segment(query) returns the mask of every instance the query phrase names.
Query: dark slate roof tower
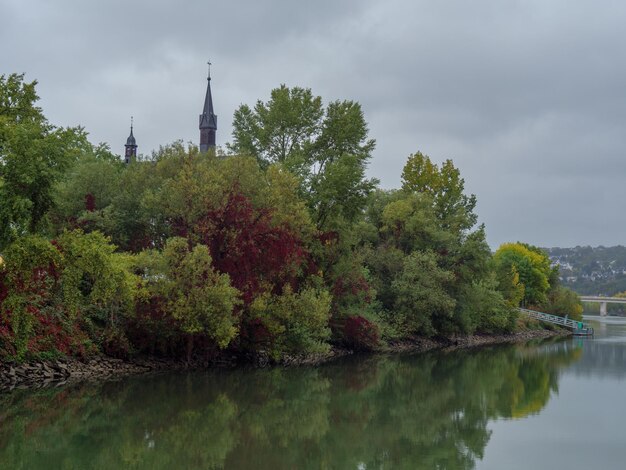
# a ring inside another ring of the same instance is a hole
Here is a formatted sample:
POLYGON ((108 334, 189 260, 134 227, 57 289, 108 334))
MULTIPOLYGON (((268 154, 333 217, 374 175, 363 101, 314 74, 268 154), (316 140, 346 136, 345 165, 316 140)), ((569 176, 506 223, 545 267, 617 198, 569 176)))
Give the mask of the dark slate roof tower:
POLYGON ((209 67, 207 89, 205 98, 203 111, 199 118, 200 140, 200 152, 207 152, 210 148, 214 148, 216 144, 217 116, 214 113, 211 91, 210 61, 208 63, 209 67))
POLYGON ((131 116, 131 121, 130 134, 125 145, 125 163, 128 164, 132 161, 136 161, 137 151, 137 147, 135 138, 133 134, 133 119, 131 116))

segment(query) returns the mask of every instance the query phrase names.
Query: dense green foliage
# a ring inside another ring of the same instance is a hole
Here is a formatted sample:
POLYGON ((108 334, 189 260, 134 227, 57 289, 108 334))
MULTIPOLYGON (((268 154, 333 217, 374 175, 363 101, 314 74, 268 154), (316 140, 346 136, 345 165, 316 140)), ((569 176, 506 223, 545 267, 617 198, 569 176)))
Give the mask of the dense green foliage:
POLYGON ((311 90, 297 87, 291 89, 283 85, 272 91, 270 102, 258 101, 253 109, 244 104, 235 111, 233 123, 233 143, 230 147, 234 153, 254 156, 263 167, 279 162, 299 178, 300 186, 300 195, 311 209, 312 217, 319 229, 333 227, 343 220, 354 221, 363 209, 367 195, 375 187, 376 181, 365 179, 365 169, 375 145, 374 140, 368 138, 368 129, 360 105, 352 101, 334 101, 323 107, 321 97, 313 96, 311 90))
POLYGON ((494 260, 502 289, 509 301, 517 303, 521 299, 523 306, 549 312, 557 315, 566 316, 576 320, 581 320, 583 311, 578 294, 560 285, 558 266, 552 266, 547 253, 539 248, 524 243, 508 243, 502 245, 495 253, 494 260))
POLYGON ((43 115, 41 109, 34 105, 38 98, 35 91, 36 82, 25 83, 22 75, 13 74, 8 76, 0 75, 0 221, 0 250, 19 236, 42 229, 45 224, 45 218, 53 203, 53 188, 76 158, 79 152, 84 152, 90 147, 86 139, 86 135, 80 128, 70 129, 57 128, 49 124, 43 115))
POLYGON ((467 195, 460 172, 449 159, 439 166, 419 152, 410 156, 402 174, 402 189, 390 191, 376 190, 376 181, 364 177, 373 146, 360 105, 347 100, 326 105, 308 89, 281 87, 273 91, 269 102, 240 107, 234 115, 232 155, 220 156, 177 142, 159 149, 151 158, 125 165, 104 146, 92 147, 82 129, 58 129, 48 124, 35 103, 34 83, 24 83, 22 76, 13 75, 0 81, 0 215, 0 248, 7 262, 0 270, 0 356, 18 359, 57 354, 86 354, 99 350, 122 357, 141 352, 210 358, 224 350, 279 358, 289 355, 324 353, 332 342, 356 349, 372 349, 414 337, 512 331, 515 327, 518 302, 538 304, 570 317, 578 305, 578 298, 557 285, 558 275, 540 250, 526 245, 506 245, 492 258, 483 226, 477 226, 474 195, 467 195))
POLYGON ((115 247, 98 231, 87 234, 77 230, 70 232, 64 232, 52 243, 40 236, 30 235, 21 237, 6 250, 6 263, 0 275, 0 315, 0 354, 20 359, 30 354, 57 354, 86 355, 98 346, 107 349, 107 343, 133 311, 133 303, 136 296, 138 279, 129 271, 129 255, 114 252, 115 247))
POLYGON ((216 342, 220 348, 225 348, 237 335, 235 308, 239 303, 239 291, 230 285, 230 277, 226 274, 220 274, 215 271, 208 247, 199 243, 190 250, 188 240, 176 236, 168 240, 163 251, 149 252, 145 253, 147 261, 144 273, 145 282, 151 295, 162 298, 165 303, 164 308, 180 325, 180 329, 188 335, 188 356, 191 352, 193 335, 201 334, 216 342))
POLYGON ((363 235, 366 264, 373 276, 373 284, 382 305, 382 317, 400 337, 415 334, 465 334, 477 331, 511 331, 515 325, 517 305, 507 304, 493 279, 494 273, 491 267, 491 254, 485 239, 484 227, 476 226, 475 197, 464 195, 464 181, 450 160, 439 168, 425 155, 418 153, 410 157, 403 172, 403 190, 387 192, 378 191, 372 194, 369 206, 359 230, 363 235))

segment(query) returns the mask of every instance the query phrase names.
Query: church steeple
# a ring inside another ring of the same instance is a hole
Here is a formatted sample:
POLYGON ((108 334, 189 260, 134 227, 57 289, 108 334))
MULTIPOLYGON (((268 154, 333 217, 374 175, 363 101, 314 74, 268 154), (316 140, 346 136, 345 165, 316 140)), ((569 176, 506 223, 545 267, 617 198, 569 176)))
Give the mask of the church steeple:
POLYGON ((201 113, 199 117, 200 141, 200 152, 207 152, 210 148, 214 148, 216 144, 217 116, 214 113, 211 90, 210 62, 208 62, 209 70, 207 80, 207 88, 202 115, 201 113))
POLYGON ((137 147, 135 138, 133 134, 133 118, 131 115, 131 119, 130 134, 127 140, 125 146, 125 163, 127 164, 131 162, 131 161, 135 161, 137 154, 137 147))

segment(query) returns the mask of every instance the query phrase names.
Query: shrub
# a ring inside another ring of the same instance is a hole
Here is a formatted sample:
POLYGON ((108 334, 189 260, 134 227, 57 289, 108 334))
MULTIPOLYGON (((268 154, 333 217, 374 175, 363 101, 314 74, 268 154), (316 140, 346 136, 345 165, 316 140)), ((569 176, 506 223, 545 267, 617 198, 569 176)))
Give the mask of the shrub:
POLYGON ((344 341, 346 345, 355 350, 373 350, 377 348, 379 344, 379 333, 378 326, 369 320, 361 316, 350 316, 345 321, 343 330, 344 336, 344 341))
POLYGON ((186 335, 187 345, 187 358, 190 359, 195 336, 212 340, 220 348, 226 348, 238 333, 238 319, 235 309, 240 303, 238 290, 231 286, 229 275, 219 273, 214 269, 208 246, 198 245, 190 249, 187 239, 175 237, 168 240, 163 252, 146 252, 141 256, 144 266, 144 282, 147 292, 143 295, 158 308, 159 313, 155 317, 158 321, 163 311, 174 321, 179 331, 186 335))
POLYGON ((466 333, 472 333, 476 330, 487 333, 511 332, 515 327, 517 316, 517 309, 511 306, 510 304, 496 288, 497 282, 493 276, 481 281, 472 283, 463 289, 459 303, 462 316, 469 319, 469 327, 466 333))
POLYGON ((327 290, 308 288, 296 293, 292 291, 291 287, 286 286, 282 294, 278 295, 264 294, 255 299, 250 306, 250 319, 259 319, 269 335, 266 345, 259 344, 260 347, 266 346, 269 353, 277 360, 285 354, 303 354, 325 352, 329 347, 327 341, 330 337, 330 330, 328 324, 330 313, 331 297, 327 290))
POLYGON ((570 289, 560 286, 558 286, 549 293, 548 299, 548 303, 546 308, 547 312, 561 316, 567 316, 573 320, 582 321, 583 308, 578 294, 570 289))
POLYGON ((4 268, 3 283, 4 297, 0 303, 0 312, 3 326, 2 331, 4 350, 14 354, 14 359, 23 360, 29 351, 29 346, 34 346, 32 341, 35 336, 48 333, 52 336, 55 331, 45 331, 47 326, 54 330, 61 325, 56 324, 57 317, 48 307, 52 305, 59 307, 58 293, 60 284, 59 275, 63 260, 57 249, 45 239, 37 236, 27 236, 19 239, 9 246, 6 253, 6 264, 4 268))
POLYGON ((415 251, 405 259, 402 272, 392 283, 393 291, 396 297, 394 310, 391 316, 392 323, 399 325, 406 335, 419 334, 432 335, 439 330, 437 326, 453 316, 455 305, 455 299, 450 296, 447 291, 448 286, 453 282, 453 274, 440 268, 437 263, 437 255, 429 251, 423 252, 415 251))
POLYGON ((102 234, 95 232, 85 235, 79 230, 63 233, 54 243, 37 236, 29 236, 20 238, 7 248, 0 300, 0 353, 22 360, 29 356, 60 354, 84 356, 94 351, 94 343, 101 344, 101 331, 119 324, 122 318, 130 314, 135 293, 136 278, 128 271, 126 256, 114 253, 115 248, 102 234), (86 332, 91 333, 91 340, 86 332))

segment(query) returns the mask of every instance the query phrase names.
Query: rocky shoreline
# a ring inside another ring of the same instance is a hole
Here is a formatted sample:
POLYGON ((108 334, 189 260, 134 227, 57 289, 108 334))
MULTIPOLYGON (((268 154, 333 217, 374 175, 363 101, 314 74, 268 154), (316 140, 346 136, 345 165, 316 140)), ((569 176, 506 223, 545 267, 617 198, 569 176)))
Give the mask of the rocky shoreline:
MULTIPOLYGON (((21 364, 0 363, 0 391, 57 386, 84 381, 100 381, 113 380, 129 376, 166 371, 197 369, 205 369, 211 367, 233 367, 242 363, 258 367, 273 366, 315 366, 352 353, 352 351, 334 347, 329 353, 306 356, 289 356, 276 363, 263 354, 242 358, 231 356, 223 357, 211 362, 197 360, 189 364, 185 361, 172 359, 148 358, 138 358, 126 361, 105 356, 98 356, 83 360, 71 358, 45 361, 33 361, 21 364)), ((419 338, 409 341, 390 344, 381 353, 422 352, 438 349, 451 349, 476 347, 487 345, 523 342, 572 335, 568 330, 524 330, 512 334, 502 335, 475 335, 433 339, 427 338, 419 338)))
POLYGON ((524 330, 509 334, 492 335, 480 334, 431 339, 429 338, 419 338, 409 342, 402 342, 391 345, 387 348, 389 352, 423 352, 435 349, 455 349, 468 348, 499 344, 516 343, 552 338, 572 336, 572 332, 566 329, 542 330, 524 330))
POLYGON ((45 361, 33 361, 21 364, 0 364, 0 390, 35 388, 58 386, 81 381, 106 380, 149 373, 154 371, 183 369, 188 366, 183 361, 161 360, 155 358, 126 361, 105 356, 98 356, 83 360, 68 358, 45 361))

